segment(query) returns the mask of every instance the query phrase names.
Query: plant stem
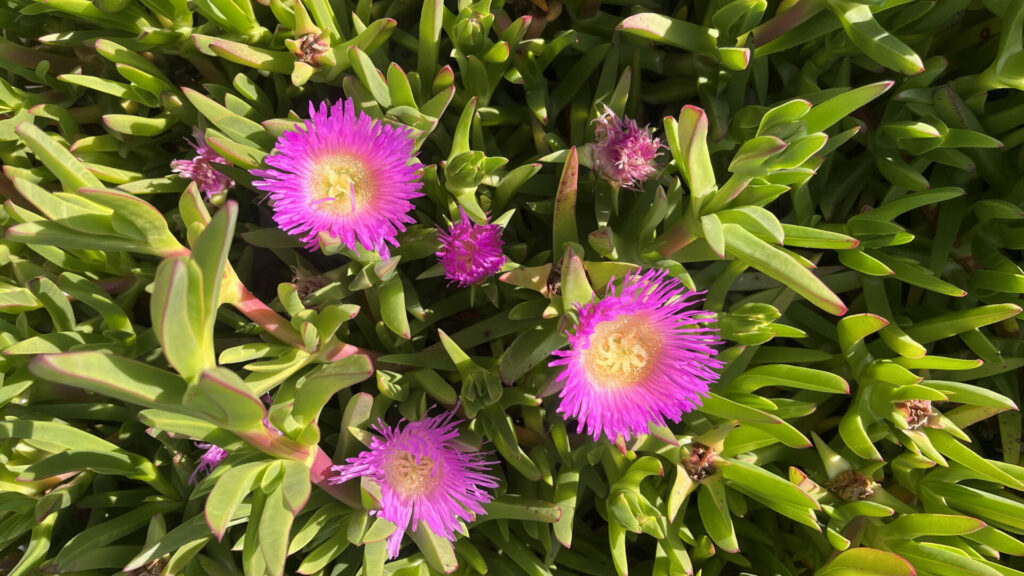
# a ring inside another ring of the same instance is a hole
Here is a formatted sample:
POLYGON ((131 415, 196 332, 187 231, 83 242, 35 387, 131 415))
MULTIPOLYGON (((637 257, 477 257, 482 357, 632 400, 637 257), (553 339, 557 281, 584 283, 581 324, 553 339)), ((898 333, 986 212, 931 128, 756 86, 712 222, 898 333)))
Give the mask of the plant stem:
POLYGON ((808 20, 824 8, 823 2, 816 0, 802 0, 783 12, 777 14, 770 20, 755 28, 752 32, 755 42, 755 46, 760 47, 774 40, 808 20))
POLYGON ((231 304, 249 319, 260 326, 269 334, 285 343, 305 351, 305 344, 300 334, 291 326, 289 322, 251 293, 239 280, 237 286, 239 298, 231 304))
POLYGON ((351 482, 335 485, 329 483, 333 462, 329 456, 318 446, 310 467, 310 480, 326 492, 344 504, 358 510, 363 509, 355 483, 351 482))

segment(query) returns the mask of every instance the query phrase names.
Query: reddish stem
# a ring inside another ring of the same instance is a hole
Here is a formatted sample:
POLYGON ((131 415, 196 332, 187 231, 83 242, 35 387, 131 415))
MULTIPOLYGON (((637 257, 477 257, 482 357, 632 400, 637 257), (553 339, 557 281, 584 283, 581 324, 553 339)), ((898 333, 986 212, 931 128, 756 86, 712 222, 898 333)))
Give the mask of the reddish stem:
POLYGON ((776 15, 770 20, 755 28, 752 32, 754 39, 755 46, 760 47, 777 38, 808 20, 823 8, 822 4, 815 0, 802 0, 789 8, 776 15))
POLYGON ((300 335, 288 322, 249 291, 242 283, 238 281, 237 286, 240 296, 238 301, 232 303, 240 312, 255 323, 261 326, 265 331, 283 342, 300 349, 305 349, 305 345, 300 335))
POLYGON ((334 343, 322 353, 321 359, 326 362, 333 362, 358 354, 363 354, 370 358, 371 362, 375 362, 382 354, 379 352, 362 348, 339 340, 334 343))
POLYGON ((666 231, 664 237, 665 243, 659 251, 662 256, 668 257, 682 249, 696 239, 684 221, 666 231))
POLYGON ((355 483, 351 482, 335 485, 328 482, 331 476, 332 459, 318 446, 317 451, 310 467, 310 481, 341 502, 355 509, 363 509, 359 496, 355 483))

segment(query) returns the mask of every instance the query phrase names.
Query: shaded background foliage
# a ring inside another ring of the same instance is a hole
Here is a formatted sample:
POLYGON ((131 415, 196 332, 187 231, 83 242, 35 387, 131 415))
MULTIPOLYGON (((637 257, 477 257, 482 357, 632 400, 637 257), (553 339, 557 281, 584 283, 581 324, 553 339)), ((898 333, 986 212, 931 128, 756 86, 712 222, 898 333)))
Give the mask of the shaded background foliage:
POLYGON ((1011 0, 842 0, 402 2, 195 0, 9 0, 0 7, 0 157, 5 168, 1 288, 0 567, 5 573, 130 574, 626 574, 1022 574, 1024 519, 1019 372, 1024 363, 1020 332, 1024 114, 1024 4, 1011 0), (555 413, 549 352, 564 345, 571 307, 635 266, 660 266, 707 295, 708 308, 719 312, 725 370, 703 406, 676 425, 619 447, 577 436, 555 413), (426 197, 417 201, 416 220, 388 260, 330 243, 313 255, 276 228, 248 173, 306 110, 308 102, 348 96, 372 116, 415 129, 426 197), (466 438, 493 447, 500 462, 498 498, 454 545, 423 530, 407 541, 401 559, 387 563, 384 542, 392 527, 368 515, 373 486, 326 486, 326 466, 358 452, 377 417, 418 419, 430 405, 454 406, 467 415, 466 438), (654 125, 668 146, 663 172, 640 191, 616 190, 592 172, 592 123, 604 107, 654 125), (480 219, 486 210, 505 227, 506 274, 471 289, 447 288, 434 259, 436 229, 461 208, 480 219), (238 184, 210 201, 169 170, 170 161, 193 156, 185 141, 195 126, 230 164, 216 167, 238 184), (194 488, 187 482, 200 454, 193 439, 225 446, 233 455, 194 488))

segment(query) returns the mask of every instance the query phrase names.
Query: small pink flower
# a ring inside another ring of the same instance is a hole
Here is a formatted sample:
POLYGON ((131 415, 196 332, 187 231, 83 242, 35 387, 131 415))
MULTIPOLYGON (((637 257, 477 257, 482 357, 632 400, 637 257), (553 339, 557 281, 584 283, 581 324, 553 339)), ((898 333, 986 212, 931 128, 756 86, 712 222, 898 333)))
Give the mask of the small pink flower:
POLYGON ((497 487, 498 481, 485 470, 492 463, 484 460, 484 454, 464 451, 455 441, 459 436, 453 410, 434 417, 425 417, 419 421, 391 427, 380 421, 374 428, 381 436, 373 438, 369 449, 347 460, 347 464, 331 467, 336 474, 329 482, 336 485, 361 476, 371 479, 381 487, 380 509, 376 514, 398 526, 388 540, 389 558, 395 558, 398 554, 405 531, 411 527, 414 532, 422 520, 432 532, 453 541, 461 519, 468 521, 486 513, 482 506, 491 501, 492 495, 485 489, 497 487))
POLYGON ((653 137, 648 126, 641 129, 633 119, 619 117, 606 106, 603 114, 596 119, 594 150, 595 168, 601 176, 610 182, 622 187, 638 188, 654 173, 659 169, 655 162, 655 158, 664 146, 659 139, 653 137))
POLYGON ((209 147, 202 132, 198 128, 194 128, 192 133, 196 143, 188 142, 196 150, 197 154, 192 160, 175 160, 171 162, 171 169, 181 177, 191 179, 207 197, 219 194, 234 186, 234 182, 229 178, 216 170, 211 164, 228 164, 227 161, 209 147))
POLYGON ((693 307, 701 302, 699 293, 689 292, 663 269, 628 274, 618 291, 609 283, 604 298, 578 307, 579 319, 574 333, 568 333, 570 350, 553 352, 556 358, 548 366, 564 366, 556 380, 564 382, 558 411, 566 418, 575 417, 579 422, 577 434, 585 429, 596 441, 602 434, 614 442, 619 434, 625 438, 648 433, 648 424, 665 425, 665 418, 677 423, 683 412, 689 412, 702 404, 700 396, 708 394, 709 384, 717 380, 723 363, 715 358, 716 329, 701 325, 714 322, 714 313, 693 307))
POLYGON ((414 141, 409 128, 386 125, 365 114, 357 113, 352 100, 343 100, 329 107, 325 101, 318 109, 311 103, 309 109, 310 119, 283 134, 276 142, 275 151, 264 160, 270 168, 251 170, 252 174, 263 179, 254 181, 255 188, 268 192, 273 203, 274 219, 282 230, 301 237, 307 248, 313 251, 319 247, 318 234, 323 231, 354 251, 359 244, 366 250, 376 250, 384 258, 389 257, 388 243, 397 246, 396 235, 415 219, 409 215, 413 208, 411 199, 421 196, 418 172, 420 166, 414 155, 414 141))
POLYGON ((228 452, 218 446, 207 443, 198 443, 197 441, 196 446, 205 450, 204 454, 200 457, 200 461, 189 478, 189 484, 195 484, 200 473, 209 473, 215 468, 228 456, 228 452))
POLYGON ((479 283, 499 271, 506 259, 502 251, 503 242, 501 238, 503 231, 501 226, 494 224, 478 225, 468 218, 464 210, 460 208, 461 220, 452 223, 447 232, 441 231, 438 238, 442 245, 436 254, 449 281, 463 287, 479 283))

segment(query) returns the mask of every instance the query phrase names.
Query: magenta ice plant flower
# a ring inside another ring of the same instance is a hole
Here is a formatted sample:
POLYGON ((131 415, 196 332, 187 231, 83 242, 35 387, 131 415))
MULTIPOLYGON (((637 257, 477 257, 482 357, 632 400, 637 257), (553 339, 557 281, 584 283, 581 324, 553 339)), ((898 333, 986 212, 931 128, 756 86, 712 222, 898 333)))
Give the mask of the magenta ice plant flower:
POLYGON ((318 234, 324 232, 354 251, 360 245, 367 250, 376 250, 384 258, 389 257, 388 243, 397 246, 396 235, 415 220, 410 216, 413 206, 410 200, 420 196, 419 165, 414 156, 414 141, 409 128, 384 124, 357 110, 350 98, 331 105, 323 101, 317 109, 312 102, 309 107, 310 119, 283 134, 276 142, 275 152, 265 158, 268 169, 254 169, 251 174, 262 179, 254 181, 255 188, 268 192, 273 205, 274 218, 279 227, 290 234, 299 236, 309 250, 319 248, 318 234))
POLYGON ((655 162, 655 158, 664 146, 658 138, 653 137, 649 127, 640 128, 634 119, 620 117, 606 107, 602 115, 595 120, 595 132, 596 140, 593 144, 595 168, 600 175, 608 181, 622 187, 638 188, 654 173, 659 169, 655 162))
POLYGON ((209 473, 215 468, 228 456, 228 452, 222 448, 213 444, 196 442, 196 447, 206 450, 200 458, 200 460, 189 479, 189 484, 195 484, 200 473, 209 473))
POLYGON ((436 255, 445 273, 445 277, 452 283, 463 287, 476 284, 498 272, 505 262, 505 256, 502 251, 503 242, 501 237, 504 229, 496 224, 477 224, 467 217, 465 211, 460 208, 461 220, 452 223, 447 231, 441 231, 438 236, 441 246, 436 255))
POLYGON ((650 423, 665 425, 666 418, 677 423, 682 414, 701 406, 701 395, 707 395, 710 383, 716 381, 723 363, 716 359, 717 330, 706 325, 714 321, 714 314, 698 307, 701 302, 700 293, 689 291, 663 269, 628 274, 618 290, 609 282, 604 298, 578 306, 579 320, 573 332, 568 332, 570 350, 553 352, 556 357, 548 366, 564 367, 556 379, 564 384, 557 411, 567 419, 574 416, 578 421, 578 434, 584 430, 596 440, 602 435, 614 442, 619 434, 628 440, 634 435, 646 434, 650 423))
POLYGON ((227 164, 227 161, 209 147, 201 130, 194 128, 193 135, 195 142, 188 142, 195 150, 197 154, 192 160, 175 160, 171 162, 172 172, 177 173, 180 177, 192 180, 207 197, 219 194, 234 186, 234 181, 215 169, 212 164, 227 164))
POLYGON ((343 464, 331 468, 337 474, 330 479, 330 484, 339 484, 358 477, 366 477, 377 483, 381 490, 380 510, 374 513, 398 527, 388 540, 388 556, 394 559, 398 555, 404 533, 410 526, 414 532, 422 521, 433 532, 453 542, 461 520, 469 520, 486 513, 482 506, 492 500, 492 495, 486 490, 498 486, 497 480, 485 472, 491 462, 485 461, 486 454, 465 451, 455 441, 459 436, 453 410, 436 416, 391 427, 380 421, 374 428, 380 435, 372 438, 370 448, 343 464))

